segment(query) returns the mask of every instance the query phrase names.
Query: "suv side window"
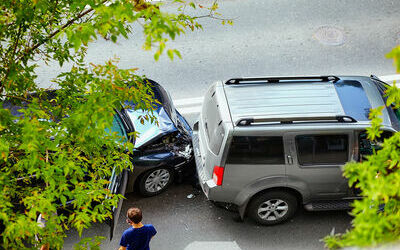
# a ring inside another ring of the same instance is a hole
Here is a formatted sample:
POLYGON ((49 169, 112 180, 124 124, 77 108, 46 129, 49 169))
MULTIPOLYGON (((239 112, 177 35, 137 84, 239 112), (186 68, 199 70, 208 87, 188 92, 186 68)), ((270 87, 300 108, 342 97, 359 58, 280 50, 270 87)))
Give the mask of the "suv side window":
POLYGON ((361 131, 363 132, 360 132, 358 137, 359 143, 359 160, 361 161, 366 160, 366 157, 373 154, 374 151, 376 151, 380 150, 385 139, 389 138, 394 134, 391 132, 387 131, 383 131, 380 137, 375 140, 376 141, 370 141, 372 140, 368 139, 367 132, 365 131, 361 131))
POLYGON ((227 163, 234 164, 285 164, 284 154, 283 139, 281 136, 234 136, 231 143, 227 160, 227 163))
POLYGON ((345 164, 348 160, 348 135, 338 134, 334 135, 330 134, 331 135, 299 135, 295 137, 298 159, 300 165, 319 165, 340 164, 345 164))

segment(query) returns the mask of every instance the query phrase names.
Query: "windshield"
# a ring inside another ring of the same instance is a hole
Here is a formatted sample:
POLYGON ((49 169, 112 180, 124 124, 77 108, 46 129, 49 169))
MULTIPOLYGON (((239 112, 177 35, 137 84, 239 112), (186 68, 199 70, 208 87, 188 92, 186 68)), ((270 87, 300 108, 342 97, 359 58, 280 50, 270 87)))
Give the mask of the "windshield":
POLYGON ((122 143, 126 142, 128 137, 127 132, 125 128, 121 119, 118 114, 115 114, 113 118, 112 126, 111 128, 111 132, 115 133, 121 138, 118 140, 121 144, 122 143))
POLYGON ((138 134, 135 143, 135 147, 139 147, 145 144, 162 135, 176 131, 176 129, 173 123, 166 112, 163 107, 161 107, 154 111, 152 115, 156 119, 157 123, 153 122, 150 120, 146 120, 143 118, 147 115, 151 115, 147 111, 141 110, 135 110, 131 109, 126 111, 129 118, 132 122, 134 126, 135 130, 138 134))
MULTIPOLYGON (((400 130, 400 110, 397 108, 396 108, 394 103, 390 104, 392 105, 386 107, 387 110, 389 115, 392 126, 398 131, 400 130)), ((387 102, 386 89, 391 86, 388 84, 378 80, 374 79, 372 79, 381 95, 386 106, 387 102)))
MULTIPOLYGON (((147 79, 147 80, 151 85, 152 90, 154 95, 154 99, 160 103, 153 102, 158 114, 161 108, 165 114, 169 117, 175 127, 183 133, 191 134, 190 127, 177 112, 174 105, 171 97, 169 93, 159 84, 153 80, 147 79)), ((124 101, 125 107, 128 106, 131 108, 126 110, 131 110, 135 108, 136 104, 131 101, 124 101)), ((135 125, 135 131, 137 126, 135 125)), ((132 119, 133 123, 135 123, 133 120, 132 119)))

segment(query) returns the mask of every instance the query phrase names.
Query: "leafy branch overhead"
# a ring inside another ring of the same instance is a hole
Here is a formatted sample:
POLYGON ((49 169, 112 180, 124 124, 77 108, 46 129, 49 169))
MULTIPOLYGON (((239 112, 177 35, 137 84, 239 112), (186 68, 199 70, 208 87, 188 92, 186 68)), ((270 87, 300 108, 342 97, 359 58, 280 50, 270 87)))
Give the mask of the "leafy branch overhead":
MULTIPOLYGON (((153 58, 157 59, 165 52, 171 59, 182 56, 177 50, 167 47, 167 42, 186 32, 201 28, 200 18, 224 19, 216 12, 218 6, 216 2, 209 7, 179 0, 153 3, 142 0, 19 0, 2 0, 0 4, 0 106, 0 190, 0 216, 1 244, 6 249, 38 248, 40 244, 49 243, 52 247, 61 248, 66 229, 75 228, 80 233, 94 222, 103 222, 110 217, 112 208, 116 206, 121 196, 113 193, 107 186, 111 175, 120 173, 125 169, 133 169, 128 156, 133 149, 132 143, 109 129, 113 123, 115 111, 122 108, 124 101, 132 101, 137 109, 149 110, 149 115, 142 118, 154 121, 151 113, 155 103, 151 88, 143 76, 138 76, 135 69, 118 69, 116 61, 111 60, 103 65, 88 65, 85 58, 89 44, 99 38, 116 42, 120 37, 134 39, 140 32, 144 39, 143 50, 155 49, 153 58), (54 81, 58 87, 57 91, 38 88, 35 71, 39 63, 48 63, 52 61, 58 62, 61 67, 66 63, 72 65, 71 70, 60 74, 54 81), (41 227, 35 220, 40 213, 47 220, 46 227, 41 227)), ((98 248, 98 237, 91 244, 85 239, 82 244, 98 248)))
MULTIPOLYGON (((386 139, 382 138, 384 128, 381 116, 383 111, 386 107, 381 107, 370 112, 371 126, 368 130, 368 139, 378 146, 370 156, 358 163, 354 162, 349 163, 345 166, 344 175, 349 181, 350 187, 354 187, 360 190, 362 199, 354 202, 353 209, 351 213, 354 217, 351 230, 343 234, 331 235, 324 238, 326 246, 330 248, 340 248, 356 246, 367 247, 371 247, 382 246, 382 248, 390 248, 397 249, 400 241, 400 136, 400 132, 393 133, 391 137, 386 139)), ((385 96, 387 108, 394 109, 398 123, 400 120, 400 90, 394 82, 393 86, 386 86, 385 96)), ((391 52, 387 54, 388 58, 393 59, 394 64, 398 73, 400 73, 400 46, 396 46, 391 52)))

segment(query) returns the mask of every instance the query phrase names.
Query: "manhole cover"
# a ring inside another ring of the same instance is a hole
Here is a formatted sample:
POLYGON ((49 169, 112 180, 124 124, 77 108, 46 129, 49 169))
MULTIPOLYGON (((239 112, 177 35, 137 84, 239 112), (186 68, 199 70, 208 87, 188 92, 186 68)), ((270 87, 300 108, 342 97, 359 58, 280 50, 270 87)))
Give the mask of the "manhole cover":
POLYGON ((325 45, 329 45, 333 46, 342 45, 344 42, 344 37, 343 33, 340 29, 330 26, 322 26, 318 28, 314 34, 314 38, 318 40, 321 43, 325 45))

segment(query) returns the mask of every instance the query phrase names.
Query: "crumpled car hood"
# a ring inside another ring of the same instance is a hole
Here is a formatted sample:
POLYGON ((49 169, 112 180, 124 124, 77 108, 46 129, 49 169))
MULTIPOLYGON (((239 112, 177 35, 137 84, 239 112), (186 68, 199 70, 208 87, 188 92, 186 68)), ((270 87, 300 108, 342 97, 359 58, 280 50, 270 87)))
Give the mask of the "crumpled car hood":
POLYGON ((158 120, 158 125, 150 121, 144 120, 143 125, 140 121, 140 116, 144 116, 148 113, 144 110, 140 110, 126 109, 127 113, 135 128, 135 132, 139 133, 135 141, 135 147, 138 148, 151 142, 167 134, 177 131, 177 129, 172 121, 166 112, 163 107, 159 107, 156 111, 153 112, 154 117, 158 120))

